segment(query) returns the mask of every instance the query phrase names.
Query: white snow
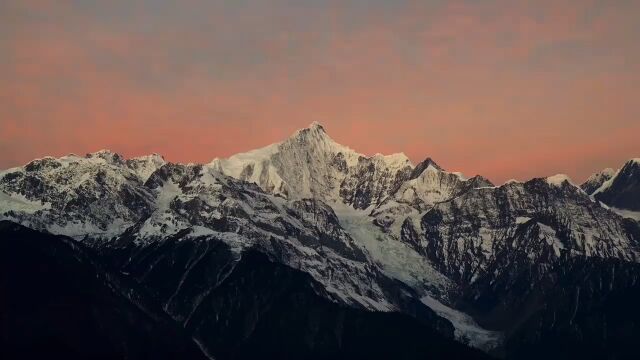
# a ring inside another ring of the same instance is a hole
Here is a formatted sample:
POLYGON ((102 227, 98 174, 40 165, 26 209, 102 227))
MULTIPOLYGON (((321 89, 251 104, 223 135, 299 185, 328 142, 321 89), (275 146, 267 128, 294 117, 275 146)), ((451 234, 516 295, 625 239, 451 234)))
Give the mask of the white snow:
POLYGON ((148 218, 140 229, 139 234, 143 237, 150 237, 160 235, 168 235, 175 234, 183 228, 187 228, 187 225, 180 227, 170 210, 170 204, 178 196, 182 195, 182 191, 178 185, 170 180, 165 182, 161 188, 157 189, 156 205, 156 209, 150 218, 148 218))
POLYGON ((595 195, 604 191, 608 189, 613 183, 619 174, 620 170, 618 170, 610 179, 602 183, 602 184, 598 189, 593 192, 591 196, 595 196, 595 195))
POLYGON ((472 347, 487 351, 498 347, 502 342, 502 333, 500 332, 487 330, 478 325, 472 317, 464 313, 445 305, 431 296, 426 296, 420 299, 423 303, 434 311, 440 316, 450 321, 455 329, 454 334, 457 340, 462 342, 472 347))
MULTIPOLYGON (((619 169, 612 175, 610 179, 604 182, 598 189, 593 192, 592 196, 602 192, 608 189, 618 177, 621 171, 624 167, 623 165, 623 168, 619 169)), ((640 164, 640 158, 632 158, 625 163, 625 166, 632 164, 640 164)))
POLYGON ((545 179, 548 184, 556 186, 560 186, 567 182, 570 184, 575 186, 569 176, 565 174, 556 174, 545 179))
POLYGON ((604 191, 610 187, 616 178, 618 174, 618 172, 616 172, 616 174, 608 180, 604 182, 603 183, 598 189, 593 192, 591 196, 593 196, 604 191))
POLYGON ((217 232, 213 230, 206 227, 200 226, 193 226, 192 228, 191 226, 191 231, 188 236, 191 237, 199 237, 204 236, 215 235, 217 232))
POLYGON ((453 173, 439 170, 430 164, 417 178, 404 182, 393 197, 400 202, 414 204, 418 199, 427 205, 431 205, 451 199, 459 189, 462 182, 468 181, 459 173, 453 173))
POLYGON ((378 264, 387 275, 415 288, 426 291, 425 286, 443 293, 452 286, 450 280, 433 268, 427 259, 402 242, 392 238, 373 223, 366 210, 357 210, 343 204, 332 204, 342 226, 360 246, 366 249, 371 256, 372 260, 378 264))
POLYGON ((101 149, 92 153, 89 154, 91 155, 96 155, 109 154, 113 154, 113 152, 109 149, 101 149))
MULTIPOLYGON (((257 164, 270 159, 270 157, 276 153, 281 143, 275 143, 265 147, 234 155, 226 159, 214 158, 209 164, 215 169, 235 178, 239 178, 246 165, 251 164, 257 164)), ((254 173, 259 172, 254 169, 254 173)))
POLYGON ((639 221, 640 221, 640 211, 635 211, 617 208, 613 207, 609 207, 609 209, 613 211, 619 215, 623 217, 633 219, 639 221))
POLYGON ((425 169, 421 175, 425 173, 425 172, 429 172, 438 173, 441 171, 432 165, 434 164, 429 164, 425 169))
POLYGON ((615 170, 611 168, 604 168, 600 173, 600 174, 605 175, 613 176, 615 174, 615 170))
POLYGON ((606 177, 610 178, 614 176, 615 172, 616 171, 611 168, 606 168, 601 171, 597 173, 592 174, 585 182, 585 183, 598 181, 604 177, 606 177))
POLYGON ((298 130, 290 137, 282 142, 272 144, 259 149, 234 155, 226 159, 216 158, 207 165, 222 173, 244 181, 256 183, 265 191, 291 198, 317 198, 325 200, 339 200, 340 186, 346 178, 353 175, 362 159, 368 159, 374 162, 377 171, 381 173, 389 172, 392 174, 405 167, 414 167, 404 153, 385 155, 378 154, 368 157, 336 142, 328 136, 320 124, 314 121, 308 128, 298 130), (347 168, 338 170, 335 165, 339 153, 347 168))
POLYGON ((132 169, 138 176, 143 182, 147 181, 150 176, 158 169, 163 166, 166 162, 164 158, 160 155, 156 153, 148 155, 134 158, 130 159, 131 162, 135 164, 135 165, 132 169))
POLYGON ((553 249, 556 256, 560 256, 560 250, 565 248, 564 244, 558 239, 556 231, 548 225, 544 224, 538 222, 537 224, 540 229, 540 238, 546 241, 547 244, 552 246, 553 249))
POLYGON ((522 224, 527 222, 532 219, 529 217, 517 217, 516 220, 516 224, 522 224))
POLYGON ((314 121, 307 127, 312 128, 323 128, 322 124, 318 121, 314 121))
POLYGON ((391 167, 397 169, 405 166, 409 166, 413 167, 413 165, 408 157, 402 152, 388 155, 383 155, 379 153, 376 154, 372 157, 380 159, 391 167))

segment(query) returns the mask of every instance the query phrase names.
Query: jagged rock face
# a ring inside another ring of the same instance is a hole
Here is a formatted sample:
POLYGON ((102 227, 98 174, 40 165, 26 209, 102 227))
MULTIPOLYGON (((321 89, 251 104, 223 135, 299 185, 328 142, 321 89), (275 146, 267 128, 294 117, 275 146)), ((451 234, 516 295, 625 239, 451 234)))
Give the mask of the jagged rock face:
POLYGON ((414 179, 420 176, 428 167, 432 167, 440 171, 445 171, 442 167, 437 164, 434 160, 429 157, 428 157, 417 165, 413 170, 410 175, 409 180, 414 179))
POLYGON ((311 127, 299 131, 284 142, 247 153, 236 155, 228 159, 216 159, 208 165, 219 171, 241 180, 257 183, 264 191, 292 198, 303 198, 312 197, 326 201, 342 201, 355 207, 363 209, 382 200, 391 190, 408 177, 413 167, 408 158, 402 154, 386 156, 378 155, 367 157, 334 142, 326 133, 321 125, 314 123, 311 127))
MULTIPOLYGON (((240 181, 221 174, 209 166, 196 165, 164 164, 146 179, 136 171, 142 169, 117 154, 102 150, 83 158, 75 156, 37 160, 24 167, 3 172, 0 181, 4 201, 2 217, 54 233, 72 235, 93 247, 122 246, 132 242, 134 247, 162 241, 173 236, 192 239, 202 236, 213 236, 224 239, 239 253, 252 246, 258 246, 277 257, 283 263, 308 272, 327 287, 334 297, 343 303, 358 307, 382 310, 398 309, 399 305, 385 294, 386 279, 365 253, 341 227, 333 210, 318 199, 289 200, 266 193, 256 185, 240 181)), ((144 164, 157 164, 145 159, 144 164)))
MULTIPOLYGON (((307 272, 326 287, 336 301, 353 306, 370 309, 387 310, 399 309, 401 305, 396 300, 386 294, 388 280, 341 226, 332 208, 316 199, 287 200, 280 197, 264 193, 257 185, 239 181, 221 174, 208 166, 168 164, 157 170, 145 183, 156 199, 154 209, 149 216, 142 218, 123 235, 109 243, 93 245, 104 248, 154 249, 155 244, 165 243, 169 239, 183 239, 189 243, 197 243, 200 239, 215 238, 231 246, 235 253, 240 254, 249 248, 257 247, 287 265, 307 272)), ((203 246, 194 251, 194 256, 208 247, 203 246)))
POLYGON ((478 176, 468 180, 455 173, 449 173, 438 169, 432 166, 428 166, 421 174, 414 178, 403 183, 397 191, 393 194, 393 198, 396 202, 407 204, 421 210, 425 210, 438 203, 447 201, 473 188, 482 187, 489 187, 494 186, 489 181, 478 176))
MULTIPOLYGON (((629 231, 626 221, 594 202, 578 188, 566 182, 558 186, 549 183, 543 179, 535 179, 523 184, 513 183, 496 188, 477 189, 469 191, 451 201, 438 204, 420 219, 422 235, 419 249, 447 274, 463 283, 469 283, 489 269, 493 263, 499 260, 501 254, 520 253, 524 255, 522 261, 550 263, 562 255, 615 258, 631 261, 638 261, 640 244, 634 233, 629 231)), ((403 240, 415 244, 415 236, 407 236, 403 240)))
POLYGON ((355 248, 349 235, 340 227, 335 214, 329 206, 315 199, 306 199, 290 201, 266 194, 254 184, 249 184, 223 175, 207 167, 196 165, 185 165, 171 164, 163 167, 149 178, 147 185, 157 196, 156 208, 149 218, 144 220, 137 235, 141 237, 162 237, 175 234, 182 229, 193 227, 201 227, 200 231, 231 232, 254 239, 272 236, 292 237, 306 245, 316 248, 326 247, 347 258, 364 261, 365 257, 359 249, 355 248))
POLYGON ((400 169, 396 167, 389 167, 387 162, 381 157, 376 157, 370 158, 360 157, 356 166, 340 184, 340 196, 344 203, 351 205, 357 209, 365 209, 372 205, 381 203, 390 193, 407 179, 411 172, 411 168, 408 164, 400 169))
POLYGON ((300 221, 308 228, 316 230, 311 235, 304 235, 298 232, 293 233, 304 245, 309 244, 316 248, 324 246, 329 247, 346 258, 359 260, 364 262, 367 258, 363 250, 356 245, 350 235, 340 226, 338 218, 332 208, 325 204, 314 199, 295 200, 291 205, 293 211, 288 212, 300 221))
POLYGON ((149 177, 159 168, 166 164, 165 159, 161 155, 157 154, 152 154, 152 155, 135 158, 126 160, 126 166, 136 173, 136 174, 140 179, 141 181, 146 182, 149 177))
POLYGON ((592 175, 582 184, 580 186, 587 194, 591 195, 607 181, 611 179, 615 174, 615 170, 608 168, 592 175))
POLYGON ((72 155, 58 159, 50 158, 35 160, 21 168, 15 168, 0 173, 0 195, 6 203, 0 209, 4 218, 16 220, 38 229, 46 229, 51 231, 76 237, 93 236, 109 236, 117 235, 151 210, 153 198, 147 189, 142 186, 142 181, 135 172, 127 167, 122 157, 117 154, 103 151, 97 153, 89 154, 84 158, 72 155))
POLYGON ((612 178, 605 182, 593 194, 596 199, 610 206, 622 209, 626 209, 634 211, 640 211, 640 159, 634 159, 627 162, 612 178))
POLYGON ((398 235, 402 226, 403 231, 409 231, 410 219, 418 221, 423 213, 433 208, 436 204, 449 201, 473 189, 490 188, 494 187, 490 181, 480 176, 476 176, 470 179, 465 179, 461 174, 446 172, 431 160, 427 159, 415 168, 409 180, 402 183, 394 192, 370 212, 376 224, 393 234, 398 235), (416 174, 418 169, 422 169, 422 173, 416 174))

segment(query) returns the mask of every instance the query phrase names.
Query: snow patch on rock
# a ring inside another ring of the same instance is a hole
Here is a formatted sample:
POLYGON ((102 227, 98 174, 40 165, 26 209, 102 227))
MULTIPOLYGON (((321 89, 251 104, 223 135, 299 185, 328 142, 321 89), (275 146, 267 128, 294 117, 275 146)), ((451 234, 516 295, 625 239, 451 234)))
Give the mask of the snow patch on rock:
POLYGON ((401 281, 419 291, 437 296, 446 296, 447 291, 453 286, 452 282, 434 268, 426 258, 404 243, 399 241, 383 231, 373 223, 366 210, 357 210, 343 204, 333 204, 341 225, 353 238, 358 244, 366 249, 374 262, 378 264, 386 275, 401 281))
POLYGON ((556 186, 561 186, 565 183, 568 183, 575 186, 569 176, 565 174, 556 174, 545 179, 548 184, 556 186))
POLYGON ((38 211, 42 210, 51 209, 51 204, 47 202, 40 201, 27 199, 24 195, 17 193, 12 193, 8 194, 0 190, 0 216, 10 211, 20 212, 28 214, 32 214, 38 211))
POLYGON ((501 332, 487 330, 478 325, 472 317, 464 313, 445 305, 441 302, 430 296, 421 297, 421 302, 433 310, 440 316, 450 321, 455 329, 454 334, 457 340, 470 346, 487 352, 501 345, 503 337, 501 332))
POLYGON ((639 221, 640 221, 640 211, 634 211, 612 207, 609 207, 609 209, 621 216, 627 218, 633 219, 639 221))

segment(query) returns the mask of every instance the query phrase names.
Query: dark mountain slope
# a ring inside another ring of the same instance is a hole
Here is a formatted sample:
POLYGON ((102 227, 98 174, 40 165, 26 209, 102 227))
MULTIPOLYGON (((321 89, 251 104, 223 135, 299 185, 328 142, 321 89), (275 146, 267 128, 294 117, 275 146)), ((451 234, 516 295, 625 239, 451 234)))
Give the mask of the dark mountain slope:
POLYGON ((1 347, 4 359, 56 358, 73 359, 204 359, 205 357, 195 343, 166 315, 145 310, 133 303, 123 292, 134 299, 134 294, 100 269, 81 246, 68 238, 40 233, 3 220, 0 224, 0 289, 1 347))
POLYGON ((633 159, 626 162, 616 175, 610 180, 610 184, 603 189, 599 189, 594 193, 594 197, 598 200, 610 206, 623 209, 627 209, 635 211, 640 211, 640 159, 633 159))
POLYGON ((640 265, 615 259, 586 258, 565 256, 555 265, 512 262, 509 269, 498 278, 486 276, 480 279, 468 289, 466 296, 480 321, 486 326, 504 329, 507 340, 505 346, 506 357, 516 359, 565 359, 569 358, 592 359, 637 359, 637 342, 640 337, 640 295, 640 265))
POLYGON ((243 255, 231 274, 200 303, 187 326, 201 342, 210 346, 215 356, 221 359, 254 359, 260 357, 282 359, 480 359, 488 356, 445 337, 426 324, 406 315, 395 313, 382 313, 360 310, 333 303, 320 294, 324 291, 309 275, 271 261, 265 254, 255 251, 249 251, 243 255))
POLYGON ((246 250, 240 254, 233 253, 225 243, 214 238, 184 239, 179 235, 140 247, 131 241, 121 248, 106 247, 98 250, 104 262, 130 275, 143 288, 162 304, 167 313, 182 324, 205 349, 217 359, 252 359, 261 357, 271 359, 403 359, 488 358, 485 354, 457 342, 453 338, 453 329, 448 321, 438 317, 430 309, 419 303, 411 305, 411 296, 405 295, 408 307, 415 317, 397 313, 373 312, 354 308, 332 301, 323 286, 306 273, 282 264, 282 259, 258 247, 246 250))

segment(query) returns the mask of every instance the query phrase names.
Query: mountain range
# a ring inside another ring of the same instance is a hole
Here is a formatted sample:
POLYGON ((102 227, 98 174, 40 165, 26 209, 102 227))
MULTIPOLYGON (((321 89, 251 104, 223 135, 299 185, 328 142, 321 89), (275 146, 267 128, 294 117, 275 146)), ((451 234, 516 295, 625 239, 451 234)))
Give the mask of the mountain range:
POLYGON ((605 169, 578 186, 565 174, 497 185, 479 175, 471 177, 446 170, 429 157, 415 166, 404 154, 366 156, 333 141, 321 124, 315 123, 279 143, 205 164, 173 164, 156 154, 129 160, 107 149, 82 156, 46 157, 0 172, 0 226, 5 300, 2 305, 2 346, 16 358, 52 354, 75 358, 213 358, 217 359, 280 358, 390 358, 413 359, 442 358, 635 358, 635 343, 640 337, 640 186, 640 159, 631 159, 618 170, 605 169))

